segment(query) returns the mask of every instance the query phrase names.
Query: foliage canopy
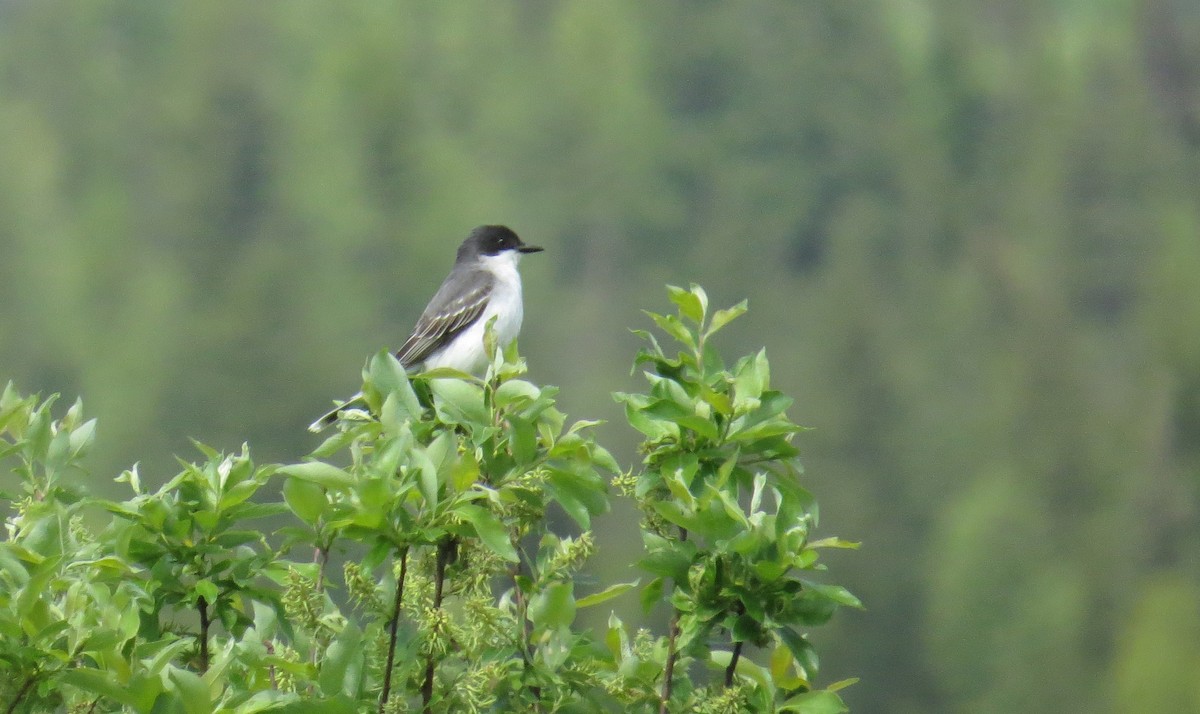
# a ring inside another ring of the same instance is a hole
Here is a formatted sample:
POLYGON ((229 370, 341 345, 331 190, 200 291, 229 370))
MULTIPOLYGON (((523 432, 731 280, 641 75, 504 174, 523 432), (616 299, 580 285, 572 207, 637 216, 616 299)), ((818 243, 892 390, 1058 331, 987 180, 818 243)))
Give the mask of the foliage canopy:
POLYGON ((784 414, 792 400, 771 388, 765 352, 746 355, 727 368, 708 338, 745 310, 745 304, 710 313, 704 290, 669 288, 678 314, 648 314, 681 349, 669 354, 651 332, 638 332, 650 345, 636 357, 650 386, 645 393, 618 393, 631 425, 644 435, 642 466, 625 472, 593 436, 594 421, 569 422, 555 404, 556 390, 527 381, 515 347, 495 354, 485 380, 445 370, 410 376, 386 350, 374 356, 363 371, 366 408, 342 411, 335 432, 298 464, 256 465, 247 448, 229 455, 196 443, 201 456, 156 490, 146 490, 136 466, 118 477, 133 493, 126 501, 96 499, 72 490, 63 479, 92 446, 96 426, 75 403, 60 420, 51 415, 55 400, 20 396, 10 383, 0 398, 0 458, 13 459, 23 492, 4 496, 11 506, 0 551, 0 699, 7 713, 54 710, 186 714, 277 712, 605 712, 792 712, 810 714, 845 711, 837 690, 850 682, 817 687, 818 657, 805 635, 841 606, 861 606, 845 588, 812 578, 821 548, 855 546, 835 538, 815 539, 817 502, 799 483, 795 425, 784 414), (631 582, 594 584, 582 570, 596 548, 591 529, 609 508, 608 480, 641 509, 644 553, 633 565, 644 577, 631 582), (582 625, 577 615, 636 589, 647 612, 668 612, 665 633, 629 629, 614 613, 600 632, 582 625), (554 517, 560 511, 575 527, 569 534, 554 517), (334 560, 344 560, 340 578, 329 570, 334 560), (270 484, 280 484, 281 501, 272 500, 270 484), (97 527, 97 509, 111 518, 97 527))

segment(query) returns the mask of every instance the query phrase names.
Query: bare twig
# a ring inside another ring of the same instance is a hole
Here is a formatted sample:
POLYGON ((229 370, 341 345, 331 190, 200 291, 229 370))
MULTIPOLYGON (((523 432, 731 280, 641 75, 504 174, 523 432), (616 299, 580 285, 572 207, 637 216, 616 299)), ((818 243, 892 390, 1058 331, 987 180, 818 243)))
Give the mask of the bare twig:
POLYGON ((400 557, 400 572, 397 579, 392 618, 389 627, 389 645, 383 687, 379 707, 380 714, 384 712, 390 693, 397 640, 398 624, 400 617, 404 586, 406 577, 408 548, 406 547, 401 550, 400 557))
POLYGON ((200 624, 199 640, 200 660, 200 667, 201 673, 207 672, 209 667, 209 654, 208 635, 211 624, 208 604, 204 596, 199 596, 197 603, 197 607, 199 612, 200 624))
MULTIPOLYGON (((436 557, 434 609, 440 609, 442 604, 444 592, 445 571, 453 545, 451 539, 447 538, 438 544, 436 557)), ((421 690, 424 714, 432 714, 431 704, 433 692, 435 665, 434 657, 432 653, 427 658, 425 677, 421 690)))
MULTIPOLYGON (((525 671, 529 672, 531 668, 533 655, 531 642, 532 634, 532 626, 528 619, 528 604, 519 582, 519 578, 522 573, 524 563, 529 559, 522 547, 520 551, 522 557, 512 571, 514 590, 514 598, 517 609, 517 615, 519 626, 519 645, 525 671)), ((541 712, 541 687, 531 685, 530 690, 535 699, 535 712, 541 712)))
MULTIPOLYGON (((668 706, 672 693, 674 669, 678 658, 677 639, 680 633, 679 624, 680 612, 674 608, 668 630, 668 654, 664 669, 664 679, 661 692, 659 713, 668 714, 668 706)), ((688 540, 688 533, 686 529, 679 527, 680 542, 688 540)))
MULTIPOLYGON (((270 685, 272 690, 278 690, 275 665, 273 662, 268 668, 270 685)), ((264 639, 263 644, 268 655, 273 656, 275 655, 275 649, 272 642, 268 639, 264 639)))
POLYGON ((675 610, 669 623, 668 642, 668 654, 664 669, 664 679, 661 692, 659 713, 668 714, 668 704, 672 694, 672 685, 674 670, 678 654, 676 647, 676 642, 679 631, 679 613, 675 610))
POLYGON ((318 564, 318 571, 316 585, 316 591, 321 594, 324 589, 324 582, 325 574, 329 558, 329 547, 323 544, 319 544, 314 549, 314 554, 313 561, 318 564))
POLYGON ((743 642, 739 641, 734 644, 730 663, 725 671, 725 677, 724 686, 728 688, 733 686, 736 669, 742 650, 743 642))
POLYGON ((17 707, 20 703, 33 687, 37 680, 36 673, 30 675, 26 680, 6 710, 6 714, 12 714, 16 711, 17 707))
MULTIPOLYGON (((323 594, 325 574, 329 558, 329 547, 319 542, 314 548, 313 562, 318 564, 318 572, 316 578, 315 591, 318 595, 323 594)), ((314 646, 311 655, 311 662, 315 667, 318 663, 323 648, 319 646, 314 646)), ((315 628, 313 633, 315 641, 319 641, 320 635, 320 631, 315 628)))

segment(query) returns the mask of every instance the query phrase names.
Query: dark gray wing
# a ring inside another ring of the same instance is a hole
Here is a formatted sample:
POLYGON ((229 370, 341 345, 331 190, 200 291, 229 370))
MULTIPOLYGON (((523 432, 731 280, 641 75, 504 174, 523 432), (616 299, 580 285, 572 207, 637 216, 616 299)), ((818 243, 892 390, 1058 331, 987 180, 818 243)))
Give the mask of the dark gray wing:
POLYGON ((435 351, 446 344, 481 317, 487 305, 493 289, 494 279, 489 271, 476 271, 460 273, 452 271, 428 305, 408 338, 396 354, 397 359, 407 368, 424 361, 435 351))

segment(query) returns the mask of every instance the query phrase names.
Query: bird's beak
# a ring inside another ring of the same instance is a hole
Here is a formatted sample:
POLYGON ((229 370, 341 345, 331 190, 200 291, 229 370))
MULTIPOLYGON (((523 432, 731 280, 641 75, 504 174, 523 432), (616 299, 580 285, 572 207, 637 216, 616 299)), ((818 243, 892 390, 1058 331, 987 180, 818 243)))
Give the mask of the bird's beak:
POLYGON ((540 252, 544 250, 542 247, 525 244, 523 244, 517 248, 520 253, 531 253, 540 252))

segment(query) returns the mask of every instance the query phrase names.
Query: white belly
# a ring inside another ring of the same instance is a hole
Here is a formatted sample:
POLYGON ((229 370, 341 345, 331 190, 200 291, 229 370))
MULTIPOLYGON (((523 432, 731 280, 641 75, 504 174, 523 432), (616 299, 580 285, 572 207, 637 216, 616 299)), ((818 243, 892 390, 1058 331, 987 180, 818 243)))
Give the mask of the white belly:
POLYGON ((515 340, 520 330, 523 318, 522 294, 520 281, 516 266, 517 254, 484 259, 494 262, 489 265, 496 277, 492 295, 483 315, 444 349, 430 356, 425 362, 425 369, 448 367, 482 377, 490 363, 484 347, 485 326, 494 319, 493 329, 500 349, 505 348, 515 340))

